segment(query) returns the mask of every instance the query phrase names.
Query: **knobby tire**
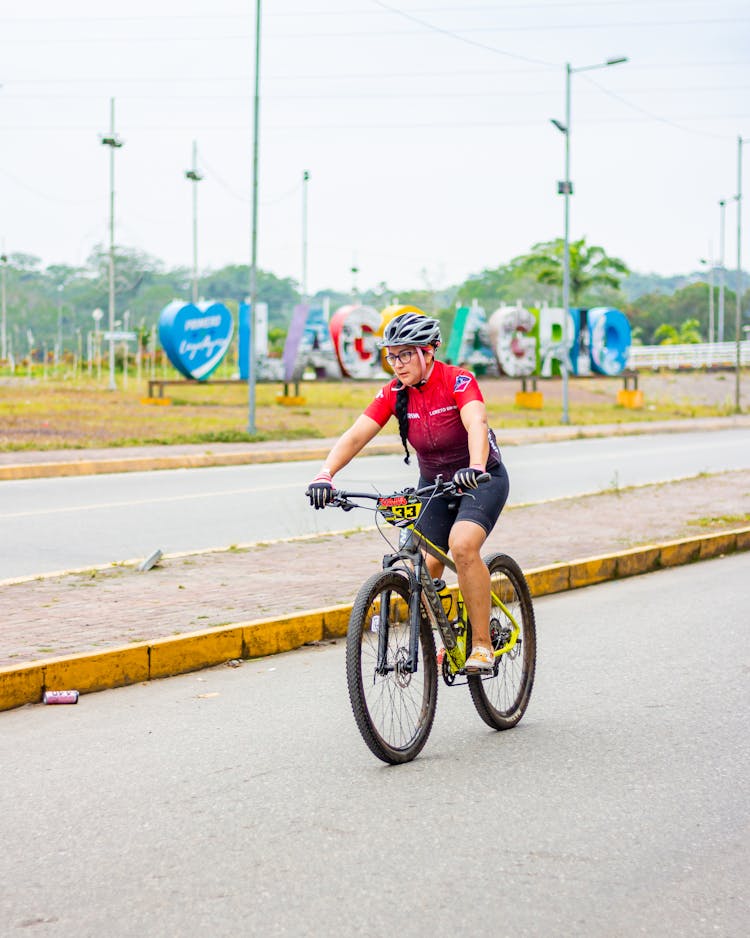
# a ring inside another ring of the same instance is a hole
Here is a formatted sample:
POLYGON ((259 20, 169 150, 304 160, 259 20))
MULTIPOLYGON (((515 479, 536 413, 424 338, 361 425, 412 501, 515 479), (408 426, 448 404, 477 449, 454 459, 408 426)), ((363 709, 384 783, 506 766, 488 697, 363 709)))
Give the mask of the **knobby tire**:
MULTIPOLYGON (((534 613, 531 595, 521 568, 511 557, 498 553, 485 558, 485 563, 489 569, 493 591, 502 599, 520 626, 519 640, 515 648, 499 657, 496 666, 496 673, 493 677, 469 676, 468 685, 474 705, 483 721, 496 730, 507 730, 517 725, 527 708, 533 686, 536 661, 536 634, 534 613)), ((493 602, 491 609, 491 629, 495 650, 503 646, 502 631, 509 621, 497 604, 493 602)))
POLYGON ((405 763, 415 758, 424 746, 431 730, 437 703, 437 669, 434 637, 425 616, 421 612, 418 671, 410 675, 401 668, 409 652, 409 580, 396 571, 382 571, 369 578, 359 591, 350 616, 347 638, 346 666, 349 695, 356 724, 366 744, 375 756, 390 764, 405 763), (376 673, 379 635, 379 625, 373 622, 373 616, 380 616, 381 598, 389 604, 391 622, 388 629, 387 663, 397 669, 382 675, 376 673))

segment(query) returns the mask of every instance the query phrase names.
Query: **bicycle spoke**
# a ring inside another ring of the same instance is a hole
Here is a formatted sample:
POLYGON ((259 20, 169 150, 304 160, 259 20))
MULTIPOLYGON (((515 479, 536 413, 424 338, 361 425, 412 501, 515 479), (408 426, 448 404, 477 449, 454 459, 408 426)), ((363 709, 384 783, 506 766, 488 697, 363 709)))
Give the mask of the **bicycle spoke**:
POLYGON ((385 572, 374 576, 363 588, 353 609, 347 646, 347 667, 351 700, 360 731, 373 752, 388 762, 406 761, 416 755, 426 740, 434 715, 437 688, 434 645, 431 633, 425 623, 420 634, 419 667, 415 674, 408 671, 410 632, 408 617, 408 580, 399 574, 385 572), (378 673, 378 651, 383 627, 388 629, 386 648, 385 673, 378 673), (388 609, 381 609, 381 602, 388 602, 388 609))
POLYGON ((492 677, 471 676, 469 686, 476 708, 483 720, 495 729, 506 729, 516 725, 525 711, 533 684, 536 654, 536 634, 532 601, 523 574, 515 561, 504 555, 494 555, 486 561, 490 571, 493 597, 491 609, 490 629, 493 646, 496 650, 506 647, 510 642, 515 623, 519 631, 515 644, 496 659, 495 672, 492 677))

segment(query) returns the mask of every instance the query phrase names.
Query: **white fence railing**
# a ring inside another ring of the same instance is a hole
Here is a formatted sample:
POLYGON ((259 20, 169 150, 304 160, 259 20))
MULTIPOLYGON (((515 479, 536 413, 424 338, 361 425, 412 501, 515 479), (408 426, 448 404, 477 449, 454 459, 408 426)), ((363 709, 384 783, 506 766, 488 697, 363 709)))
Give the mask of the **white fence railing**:
MULTIPOLYGON (((693 367, 691 368, 714 367, 736 367, 736 342, 731 342, 676 345, 630 346, 627 367, 631 369, 693 367)), ((740 342, 740 361, 743 366, 750 365, 750 341, 740 342)))

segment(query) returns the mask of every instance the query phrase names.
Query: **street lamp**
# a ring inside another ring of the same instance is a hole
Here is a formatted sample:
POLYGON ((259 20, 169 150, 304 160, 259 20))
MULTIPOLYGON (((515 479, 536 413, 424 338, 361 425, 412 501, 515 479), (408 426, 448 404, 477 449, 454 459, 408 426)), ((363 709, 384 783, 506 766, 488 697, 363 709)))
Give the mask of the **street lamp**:
POLYGON ((569 331, 570 281, 569 222, 569 201, 573 191, 570 175, 571 98, 571 76, 575 73, 599 69, 627 62, 628 57, 613 57, 604 62, 586 66, 572 67, 570 63, 565 64, 566 75, 565 102, 566 115, 564 123, 552 118, 551 123, 565 136, 565 179, 558 183, 558 194, 564 195, 564 244, 563 267, 563 335, 564 359, 562 363, 563 395, 563 406, 562 423, 569 424, 569 413, 568 373, 570 360, 569 351, 570 338, 569 331))
POLYGON ((709 337, 713 334, 714 326, 714 264, 712 254, 711 245, 709 245, 709 259, 700 258, 700 263, 706 266, 708 271, 709 303, 708 331, 709 337))
POLYGON ((0 256, 0 310, 1 314, 0 323, 0 343, 1 357, 4 362, 7 358, 7 323, 6 300, 6 283, 7 255, 3 252, 0 256))
POLYGON ((743 138, 738 135, 738 154, 737 177, 738 181, 736 198, 737 206, 737 258, 736 309, 735 327, 736 333, 736 364, 735 387, 735 413, 741 413, 740 388, 741 342, 741 295, 742 291, 741 248, 742 220, 741 214, 742 206, 742 153, 743 143, 750 142, 750 138, 743 138))
MULTIPOLYGON (((718 317, 718 333, 717 342, 724 342, 725 299, 725 216, 726 200, 723 199, 718 202, 720 209, 720 243, 719 276, 718 317)), ((709 336, 709 341, 714 341, 713 336, 709 336)))
POLYGON ((110 147, 110 198, 109 233, 110 237, 109 258, 109 390, 116 390, 115 371, 114 320, 115 316, 114 257, 114 213, 115 201, 114 178, 114 151, 123 146, 123 141, 115 134, 115 101, 113 97, 110 101, 111 122, 109 135, 101 137, 101 144, 110 147))
POLYGON ((198 248, 197 205, 197 183, 201 181, 204 177, 197 169, 197 144, 194 140, 192 151, 192 169, 185 171, 185 177, 192 182, 192 199, 193 217, 192 221, 193 229, 193 267, 192 290, 192 302, 195 304, 198 300, 198 248))
POLYGON ((302 177, 302 275, 301 289, 303 303, 307 302, 307 209, 308 183, 310 176, 309 172, 305 170, 302 177))
POLYGON ((257 342, 256 338, 257 274, 258 183, 259 149, 259 86, 261 19, 261 0, 256 0, 255 31, 255 52, 253 142, 252 208, 251 264, 250 275, 250 311, 249 320, 250 330, 248 376, 248 432, 253 435, 256 431, 256 373, 257 369, 256 356, 257 342))

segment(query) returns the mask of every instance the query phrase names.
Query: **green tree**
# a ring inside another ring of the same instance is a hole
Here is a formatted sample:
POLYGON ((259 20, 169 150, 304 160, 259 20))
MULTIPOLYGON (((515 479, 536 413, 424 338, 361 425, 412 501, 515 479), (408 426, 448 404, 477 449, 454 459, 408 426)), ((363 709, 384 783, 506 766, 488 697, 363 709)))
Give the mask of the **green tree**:
MULTIPOLYGON (((657 332, 662 325, 670 325, 679 336, 682 324, 689 320, 697 321, 698 329, 704 336, 708 335, 709 311, 709 288, 704 282, 695 282, 682 287, 672 294, 656 293, 647 294, 626 305, 623 309, 628 317, 632 327, 641 327, 644 344, 657 344, 669 333, 664 330, 657 337, 657 332)), ((733 337, 733 317, 730 312, 734 309, 735 294, 728 288, 725 294, 727 338, 733 337)))
POLYGON ((668 345, 683 344, 697 344, 702 342, 703 338, 700 332, 700 322, 696 319, 688 319, 680 324, 679 330, 669 323, 664 323, 657 328, 654 333, 654 340, 656 344, 668 345))
MULTIPOLYGON (((609 256, 601 246, 587 245, 584 238, 569 243, 570 291, 571 304, 577 306, 584 304, 586 294, 593 295, 602 288, 618 290, 622 281, 630 273, 627 265, 618 258, 609 256)), ((539 283, 561 287, 563 282, 564 252, 564 240, 559 238, 554 240, 535 244, 529 254, 516 259, 514 263, 519 271, 532 273, 539 283)))

